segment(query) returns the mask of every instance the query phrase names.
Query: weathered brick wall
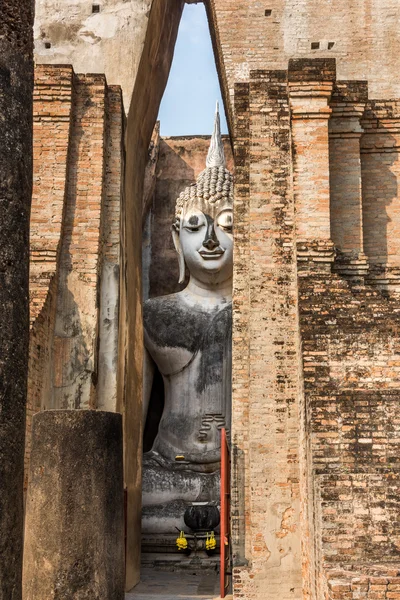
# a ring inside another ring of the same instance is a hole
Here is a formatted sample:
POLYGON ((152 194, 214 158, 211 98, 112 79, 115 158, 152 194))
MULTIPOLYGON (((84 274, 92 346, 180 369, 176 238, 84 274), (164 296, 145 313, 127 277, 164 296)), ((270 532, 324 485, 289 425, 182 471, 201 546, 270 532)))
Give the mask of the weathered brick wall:
POLYGON ((328 600, 398 600, 400 597, 400 571, 395 568, 381 568, 377 567, 374 571, 373 575, 356 575, 350 572, 333 572, 329 580, 328 589, 328 600))
POLYGON ((337 59, 338 79, 368 79, 371 98, 400 98, 400 86, 397 75, 399 69, 400 41, 398 26, 400 7, 397 0, 382 0, 372 3, 368 0, 335 0, 334 4, 317 0, 273 0, 261 3, 256 0, 241 2, 234 0, 209 0, 209 12, 217 58, 220 65, 221 80, 227 96, 233 96, 235 82, 248 80, 251 69, 286 69, 289 58, 307 58, 330 57, 337 59))
MULTIPOLYGON (((311 441, 317 555, 318 597, 325 597, 330 570, 341 569, 370 575, 374 565, 386 564, 397 566, 400 541, 398 518, 400 507, 399 447, 400 443, 400 343, 398 322, 400 307, 397 298, 388 298, 368 287, 350 285, 347 281, 328 273, 309 272, 302 267, 299 279, 300 324, 303 354, 304 386, 308 419, 308 431, 311 441)), ((357 596, 351 580, 342 575, 345 584, 326 597, 333 598, 365 598, 374 596, 357 596), (352 590, 350 596, 343 593, 352 590)), ((384 594, 375 598, 397 597, 384 594)))
POLYGON ((294 206, 291 179, 291 144, 286 72, 254 71, 248 84, 241 84, 236 87, 236 120, 235 246, 233 319, 233 382, 232 437, 233 469, 232 500, 233 582, 235 598, 302 599, 302 563, 300 545, 300 421, 295 257, 294 252, 294 206))
MULTIPOLYGON (((299 316, 304 382, 304 400, 310 488, 309 519, 313 522, 314 562, 314 594, 316 598, 395 598, 400 534, 398 523, 400 474, 398 458, 400 439, 400 345, 398 321, 400 308, 397 294, 389 295, 363 283, 367 265, 363 252, 362 236, 367 255, 373 260, 372 248, 387 241, 376 230, 386 217, 386 205, 378 200, 391 192, 395 175, 387 179, 382 171, 382 163, 388 160, 386 153, 391 154, 391 163, 396 162, 397 151, 391 135, 396 129, 395 103, 377 103, 380 108, 383 104, 382 123, 370 109, 376 102, 367 102, 364 85, 357 82, 343 82, 333 86, 329 135, 330 222, 339 253, 332 269, 341 272, 343 254, 348 253, 354 264, 347 263, 346 279, 332 273, 328 259, 329 239, 323 240, 325 232, 306 242, 301 241, 305 211, 296 212, 299 316), (372 148, 361 168, 360 141, 362 151, 372 148), (371 169, 370 154, 379 155, 375 169, 371 169), (362 211, 368 218, 360 221, 362 188, 362 211), (366 132, 361 131, 360 118, 366 132)), ((307 175, 314 181, 321 181, 327 172, 314 160, 307 166, 307 175)), ((315 83, 309 82, 302 90, 302 103, 309 108, 315 101, 315 83)), ((316 198, 308 211, 309 225, 313 223, 325 190, 316 188, 316 198)), ((301 186, 305 171, 304 165, 301 174, 294 168, 294 188, 302 202, 301 194, 308 191, 301 186)), ((292 115, 293 138, 297 135, 298 107, 296 103, 292 115)), ((317 63, 303 65, 305 82, 317 63)), ((289 93, 293 107, 291 73, 292 67, 289 63, 289 93)), ((396 228, 396 206, 394 202, 391 227, 396 228)), ((298 147, 295 143, 294 165, 298 163, 298 147)), ((306 139, 309 144, 313 141, 312 131, 306 139)), ((312 82, 319 81, 314 72, 312 82)))
POLYGON ((65 204, 67 168, 73 89, 73 72, 71 67, 38 66, 35 71, 34 104, 34 166, 34 174, 30 228, 30 310, 31 322, 39 315, 46 300, 49 284, 56 273, 65 204))
POLYGON ((29 459, 31 451, 31 440, 32 418, 35 413, 48 407, 52 392, 52 356, 54 337, 55 316, 57 301, 57 280, 54 276, 47 288, 47 296, 40 312, 34 321, 30 329, 28 372, 28 385, 26 415, 26 429, 24 474, 24 486, 26 490, 29 468, 29 459))
POLYGON ((67 184, 67 202, 61 252, 54 353, 54 406, 65 408, 86 408, 95 406, 95 387, 97 376, 97 365, 98 291, 101 251, 101 226, 104 191, 106 98, 106 83, 103 75, 76 75, 76 97, 70 143, 70 160, 67 184))
POLYGON ((397 281, 400 275, 400 209, 398 199, 399 195, 398 184, 400 176, 400 100, 384 101, 375 101, 371 100, 367 104, 362 121, 364 133, 361 139, 361 156, 362 162, 364 243, 365 251, 370 261, 370 280, 379 282, 387 287, 391 287, 391 280, 397 281))
POLYGON ((400 488, 399 454, 400 434, 400 341, 398 293, 388 294, 388 285, 371 286, 364 283, 368 265, 363 249, 383 242, 372 226, 373 219, 379 223, 386 216, 387 204, 378 200, 389 195, 393 233, 388 245, 395 260, 397 215, 392 183, 398 179, 396 170, 388 181, 381 170, 386 159, 397 165, 397 102, 368 102, 364 82, 335 82, 329 61, 296 61, 289 63, 289 71, 274 75, 280 82, 271 83, 272 72, 252 72, 250 81, 235 86, 236 135, 235 144, 235 257, 233 359, 233 477, 232 500, 233 581, 235 598, 299 597, 319 599, 398 598, 400 531, 398 523, 400 488), (294 509, 289 529, 293 536, 289 555, 280 545, 288 534, 284 516, 279 526, 270 514, 288 506, 287 489, 294 507, 299 492, 303 514, 298 518, 294 509), (292 559, 274 564, 277 537, 283 557, 292 559), (378 153, 376 169, 370 171, 371 162, 360 163, 378 153), (281 433, 290 444, 290 456, 284 452, 281 433), (335 255, 330 235, 331 226, 339 252, 335 255), (361 211, 371 211, 370 221, 361 219, 361 211), (302 537, 302 556, 293 549, 302 537), (291 128, 287 120, 289 99, 291 128))
POLYGON ((116 410, 116 386, 119 296, 120 220, 122 191, 124 114, 120 87, 107 87, 104 76, 76 76, 70 66, 41 66, 36 67, 34 99, 34 179, 31 227, 30 307, 31 319, 25 468, 29 460, 31 417, 38 410, 64 407, 79 408, 90 405, 116 410), (97 348, 101 359, 101 379, 97 382, 97 348))
POLYGON ((334 60, 319 59, 312 62, 303 59, 289 60, 288 85, 291 113, 291 127, 293 143, 293 180, 296 209, 296 230, 297 240, 309 241, 315 239, 330 240, 329 168, 328 121, 331 111, 329 104, 336 72, 334 60))
POLYGON ((366 268, 366 263, 364 254, 362 212, 362 180, 360 146, 362 131, 360 120, 363 114, 368 95, 367 82, 353 81, 335 82, 330 103, 332 112, 329 122, 329 171, 330 193, 330 222, 331 236, 336 248, 340 250, 342 262, 346 262, 346 269, 356 263, 359 270, 363 260, 366 268))
POLYGON ((57 273, 66 200, 66 189, 68 154, 73 98, 73 71, 71 67, 38 66, 35 71, 33 141, 33 188, 30 227, 30 338, 27 406, 26 423, 25 476, 25 486, 30 452, 32 414, 50 406, 52 371, 52 356, 55 320, 56 298, 58 283, 57 273))

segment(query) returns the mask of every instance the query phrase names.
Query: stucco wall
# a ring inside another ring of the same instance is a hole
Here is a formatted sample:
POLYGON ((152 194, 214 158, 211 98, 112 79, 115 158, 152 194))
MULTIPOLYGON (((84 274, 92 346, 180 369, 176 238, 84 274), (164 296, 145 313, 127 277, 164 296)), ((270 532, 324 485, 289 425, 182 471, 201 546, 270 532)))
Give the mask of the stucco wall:
POLYGON ((126 111, 128 109, 144 43, 152 0, 137 0, 128 2, 123 0, 68 0, 61 2, 57 0, 37 0, 36 7, 34 35, 35 39, 35 59, 38 64, 72 64, 76 73, 100 73, 105 75, 109 84, 117 84, 122 86, 126 111))

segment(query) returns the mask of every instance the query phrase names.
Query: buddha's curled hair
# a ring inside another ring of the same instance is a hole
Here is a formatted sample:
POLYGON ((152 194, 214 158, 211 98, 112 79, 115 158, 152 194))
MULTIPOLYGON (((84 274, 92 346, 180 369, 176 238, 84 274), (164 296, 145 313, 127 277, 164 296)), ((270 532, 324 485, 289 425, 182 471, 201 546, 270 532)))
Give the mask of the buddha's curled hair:
POLYGON ((185 189, 177 198, 175 210, 175 228, 187 204, 197 204, 201 206, 208 204, 212 205, 219 201, 224 201, 233 205, 233 175, 223 166, 207 167, 203 172, 201 172, 195 184, 193 184, 185 189))
POLYGON ((175 230, 179 231, 181 216, 185 211, 188 204, 196 205, 202 210, 211 205, 221 201, 233 206, 233 176, 226 168, 226 164, 223 144, 221 135, 220 126, 219 106, 217 101, 213 133, 211 139, 206 161, 206 166, 205 170, 201 172, 195 183, 188 187, 181 193, 177 199, 175 207, 175 220, 173 226, 175 230))

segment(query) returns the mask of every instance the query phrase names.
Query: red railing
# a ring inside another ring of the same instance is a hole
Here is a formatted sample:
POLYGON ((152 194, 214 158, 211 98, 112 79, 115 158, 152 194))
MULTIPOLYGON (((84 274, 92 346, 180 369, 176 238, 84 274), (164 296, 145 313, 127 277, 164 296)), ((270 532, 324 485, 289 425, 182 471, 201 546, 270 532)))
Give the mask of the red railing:
POLYGON ((221 479, 220 492, 221 496, 220 503, 221 501, 220 512, 221 516, 220 523, 220 594, 221 598, 225 598, 227 590, 229 587, 229 578, 227 574, 229 563, 229 533, 230 525, 229 521, 230 509, 230 468, 229 451, 227 443, 226 431, 223 427, 221 431, 221 479))

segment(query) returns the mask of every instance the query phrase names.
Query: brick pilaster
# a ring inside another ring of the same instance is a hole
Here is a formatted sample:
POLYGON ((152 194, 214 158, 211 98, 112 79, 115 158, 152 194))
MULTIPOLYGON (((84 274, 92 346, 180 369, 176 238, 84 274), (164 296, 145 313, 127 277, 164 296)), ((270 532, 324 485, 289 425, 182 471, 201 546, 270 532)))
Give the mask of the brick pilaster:
POLYGON ((74 108, 73 127, 71 133, 64 232, 61 249, 54 346, 54 373, 53 398, 55 407, 70 408, 83 408, 94 407, 96 402, 98 309, 98 290, 102 242, 101 235, 101 223, 104 216, 104 186, 106 115, 106 83, 104 75, 76 75, 76 102, 74 108))
POLYGON ((332 240, 337 251, 335 263, 335 270, 345 276, 359 278, 367 273, 368 267, 367 259, 363 251, 362 200, 361 169, 360 141, 363 130, 360 123, 368 96, 368 87, 367 82, 359 81, 341 81, 335 83, 330 105, 332 112, 329 124, 330 191, 330 219, 332 240))
POLYGON ((400 215, 398 182, 400 177, 400 100, 370 100, 367 104, 362 123, 364 130, 361 141, 362 184, 363 206, 364 250, 369 259, 370 267, 368 282, 387 290, 400 291, 400 215))
POLYGON ((333 259, 333 247, 330 241, 330 204, 329 181, 329 149, 328 122, 331 112, 329 105, 336 73, 334 59, 294 59, 289 61, 288 85, 291 113, 291 122, 293 146, 293 172, 298 254, 300 259, 305 260, 309 258, 320 263, 331 263, 333 259))

